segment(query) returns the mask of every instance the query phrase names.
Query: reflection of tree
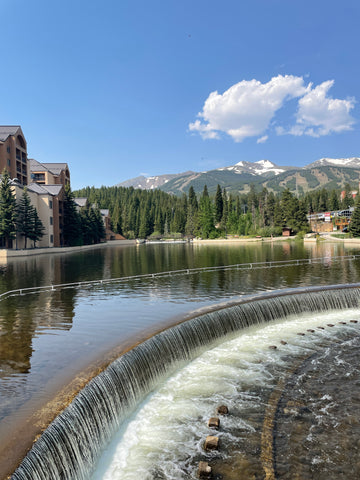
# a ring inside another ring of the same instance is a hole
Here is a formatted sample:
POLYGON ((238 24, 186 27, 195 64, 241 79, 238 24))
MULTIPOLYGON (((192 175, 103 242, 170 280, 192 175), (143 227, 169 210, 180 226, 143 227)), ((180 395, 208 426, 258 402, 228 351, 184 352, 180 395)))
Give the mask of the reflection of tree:
POLYGON ((1 302, 0 331, 0 376, 7 376, 13 373, 29 373, 31 366, 30 362, 33 351, 33 337, 44 331, 55 329, 60 330, 71 330, 74 313, 76 289, 65 289, 52 292, 44 292, 11 297, 1 302))
POLYGON ((34 334, 35 326, 31 309, 27 309, 23 314, 19 314, 15 297, 1 301, 1 308, 4 316, 0 318, 1 335, 0 340, 0 376, 6 376, 12 373, 27 373, 30 369, 30 360, 32 353, 32 339, 34 334))

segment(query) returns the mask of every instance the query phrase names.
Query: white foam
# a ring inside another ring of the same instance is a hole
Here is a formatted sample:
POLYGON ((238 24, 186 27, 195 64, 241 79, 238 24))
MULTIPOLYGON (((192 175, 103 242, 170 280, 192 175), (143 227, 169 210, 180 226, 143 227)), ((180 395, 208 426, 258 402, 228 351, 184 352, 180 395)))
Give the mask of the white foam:
MULTIPOLYGON (((322 339, 336 336, 338 328, 357 328, 351 324, 320 330, 315 327, 359 317, 359 311, 354 310, 302 315, 265 325, 254 326, 242 331, 233 339, 205 352, 160 385, 157 390, 147 397, 130 419, 123 425, 104 453, 92 480, 143 480, 152 479, 154 470, 161 466, 161 470, 168 480, 178 480, 184 478, 191 458, 201 451, 203 439, 209 434, 207 419, 214 415, 216 406, 223 403, 229 405, 231 410, 234 395, 237 391, 236 409, 259 408, 259 399, 249 392, 249 386, 266 385, 273 378, 268 366, 272 364, 281 364, 284 353, 295 355, 312 348, 322 339), (278 349, 268 349, 269 345, 277 345, 278 349), (316 329, 315 333, 308 333, 306 329, 316 329), (297 332, 305 332, 306 336, 298 336, 297 332), (288 345, 281 345, 280 340, 286 341, 288 345)), ((253 429, 241 415, 233 416, 229 415, 221 418, 224 428, 216 434, 220 436, 231 436, 226 426, 235 427, 245 434, 253 429)), ((236 444, 236 438, 231 438, 232 442, 236 444)))

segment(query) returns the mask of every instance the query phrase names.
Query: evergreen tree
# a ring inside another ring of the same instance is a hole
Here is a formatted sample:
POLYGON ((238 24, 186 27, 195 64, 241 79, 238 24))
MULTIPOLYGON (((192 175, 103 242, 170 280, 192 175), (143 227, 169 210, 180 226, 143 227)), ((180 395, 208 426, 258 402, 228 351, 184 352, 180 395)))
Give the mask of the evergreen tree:
POLYGON ((12 241, 15 237, 16 231, 16 201, 14 196, 11 190, 9 172, 4 168, 0 185, 0 240, 3 245, 7 248, 12 248, 12 241))
POLYGON ((351 220, 349 226, 349 232, 355 237, 360 237, 360 198, 359 195, 356 201, 355 208, 355 209, 352 215, 351 220))
POLYGON ((31 202, 29 195, 26 188, 25 188, 16 209, 16 229, 17 233, 23 236, 25 241, 24 244, 24 248, 27 249, 27 239, 32 237, 34 233, 35 229, 35 209, 31 202))
POLYGON ((204 238, 209 238, 210 234, 215 231, 214 218, 213 211, 211 203, 208 192, 207 185, 205 185, 199 204, 199 223, 201 235, 204 238))
POLYGON ((229 211, 229 201, 227 193, 225 188, 224 187, 222 196, 223 202, 223 209, 221 221, 221 228, 225 230, 225 235, 227 232, 227 226, 229 211))
POLYGON ((43 237, 45 230, 44 226, 41 220, 38 215, 37 211, 34 207, 33 216, 33 229, 29 236, 29 237, 34 243, 34 249, 36 246, 36 242, 40 240, 43 237))
POLYGON ((329 210, 334 211, 335 211, 339 210, 340 206, 339 201, 339 194, 336 190, 332 190, 330 194, 329 203, 329 210))
POLYGON ((219 184, 217 186, 217 190, 215 196, 215 205, 214 210, 215 222, 219 225, 221 221, 223 216, 223 197, 221 188, 219 184))
POLYGON ((99 208, 95 207, 96 208, 91 208, 90 215, 91 224, 92 228, 92 234, 94 243, 99 243, 105 239, 106 237, 106 233, 104 223, 102 218, 101 213, 99 208))
POLYGON ((141 209, 141 213, 139 229, 138 234, 140 238, 145 238, 151 234, 153 230, 152 228, 150 214, 149 215, 150 211, 149 205, 148 203, 145 207, 141 209))
POLYGON ((194 189, 191 185, 189 189, 187 207, 187 211, 185 229, 185 233, 188 235, 194 236, 198 233, 199 229, 198 218, 198 203, 194 189))
POLYGON ((347 209, 352 206, 354 205, 354 200, 352 196, 352 190, 349 184, 345 184, 344 196, 342 201, 341 204, 341 208, 343 209, 347 209))
POLYGON ((74 246, 83 244, 82 234, 82 230, 81 219, 76 206, 73 193, 72 193, 69 185, 66 185, 65 190, 63 213, 63 233, 64 241, 67 246, 74 246))
POLYGON ((116 233, 122 234, 122 219, 120 207, 118 202, 116 202, 113 208, 111 215, 111 222, 112 230, 116 233))

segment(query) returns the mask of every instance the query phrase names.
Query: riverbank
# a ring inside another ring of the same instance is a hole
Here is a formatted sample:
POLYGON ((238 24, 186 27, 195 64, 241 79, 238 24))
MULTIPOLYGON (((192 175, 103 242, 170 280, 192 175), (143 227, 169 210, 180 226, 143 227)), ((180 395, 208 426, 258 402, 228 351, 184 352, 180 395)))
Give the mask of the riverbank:
POLYGON ((238 243, 263 243, 261 242, 268 243, 282 241, 295 240, 296 238, 295 236, 291 237, 286 237, 280 236, 282 237, 234 237, 211 239, 196 239, 198 238, 193 239, 193 244, 201 244, 222 245, 238 243))
POLYGON ((64 247, 42 248, 23 249, 19 250, 7 249, 0 249, 0 262, 3 262, 10 258, 14 258, 31 256, 38 255, 47 255, 60 253, 62 254, 94 249, 95 248, 105 248, 109 246, 120 245, 135 245, 135 240, 114 240, 109 242, 92 245, 77 246, 71 247, 64 247))

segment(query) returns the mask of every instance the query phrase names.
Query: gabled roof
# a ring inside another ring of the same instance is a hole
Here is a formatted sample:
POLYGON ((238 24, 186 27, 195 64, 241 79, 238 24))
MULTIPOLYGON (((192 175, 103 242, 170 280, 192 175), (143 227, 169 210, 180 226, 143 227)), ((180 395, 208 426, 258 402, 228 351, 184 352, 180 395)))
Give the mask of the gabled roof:
POLYGON ((88 201, 86 197, 77 197, 79 198, 74 198, 75 203, 80 207, 85 207, 87 203, 87 201, 88 201))
POLYGON ((47 170, 56 175, 60 175, 61 171, 62 171, 68 168, 68 167, 67 163, 42 163, 42 164, 47 170))
POLYGON ((30 172, 36 172, 45 171, 45 170, 55 175, 60 175, 61 171, 62 171, 69 168, 68 167, 67 163, 41 163, 34 159, 29 159, 30 167, 30 172))
POLYGON ((34 159, 29 159, 29 163, 30 169, 31 172, 35 171, 44 170, 44 168, 42 164, 36 160, 34 159))
POLYGON ((21 127, 19 126, 0 126, 0 141, 4 142, 5 141, 6 141, 9 136, 16 135, 18 131, 21 127))
POLYGON ((58 195, 63 187, 62 185, 40 185, 36 183, 32 183, 28 185, 28 189, 38 194, 49 194, 53 196, 54 196, 58 195))

